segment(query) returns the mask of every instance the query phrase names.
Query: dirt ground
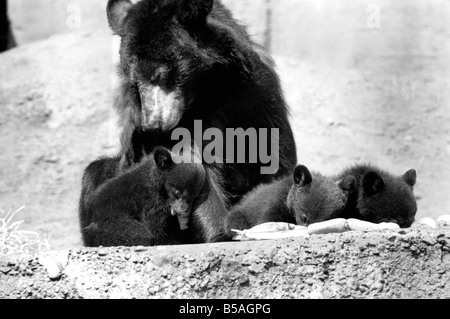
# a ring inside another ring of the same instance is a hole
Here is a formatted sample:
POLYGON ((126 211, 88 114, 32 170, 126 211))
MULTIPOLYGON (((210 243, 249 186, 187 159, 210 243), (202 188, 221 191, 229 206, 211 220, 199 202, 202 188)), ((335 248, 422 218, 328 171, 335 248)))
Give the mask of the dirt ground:
MULTIPOLYGON (((0 208, 5 210, 27 205, 20 218, 26 220, 22 228, 47 234, 54 249, 81 247, 77 215, 81 178, 84 168, 92 161, 101 156, 113 154, 118 150, 117 118, 111 107, 115 82, 113 62, 115 49, 108 32, 100 31, 89 33, 75 33, 58 36, 14 49, 0 55, 0 208)), ((445 70, 437 70, 431 74, 422 74, 411 68, 407 71, 374 76, 369 72, 341 69, 329 69, 287 58, 276 57, 277 66, 292 113, 292 124, 295 132, 300 163, 307 164, 311 169, 332 173, 356 162, 373 162, 400 175, 412 168, 417 168, 419 177, 416 192, 419 202, 418 218, 427 216, 435 218, 450 213, 450 170, 448 166, 450 154, 450 92, 445 70)))

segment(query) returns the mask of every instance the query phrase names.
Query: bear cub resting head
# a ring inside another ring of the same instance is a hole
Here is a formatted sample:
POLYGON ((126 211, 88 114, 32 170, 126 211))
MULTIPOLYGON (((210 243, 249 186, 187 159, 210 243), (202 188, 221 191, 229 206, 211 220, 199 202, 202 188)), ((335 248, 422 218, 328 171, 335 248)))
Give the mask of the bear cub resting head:
POLYGON ((414 187, 417 181, 417 173, 413 168, 404 174, 399 176, 394 175, 371 164, 359 164, 345 170, 338 176, 353 176, 356 181, 355 188, 352 193, 349 204, 351 217, 354 218, 374 223, 391 222, 398 224, 402 228, 409 228, 414 223, 417 211, 417 202, 414 193, 414 187))
POLYGON ((293 176, 293 184, 287 198, 287 205, 292 215, 295 217, 297 225, 307 225, 312 224, 330 219, 345 217, 349 201, 349 197, 355 187, 356 181, 354 177, 349 175, 336 180, 317 172, 311 173, 307 166, 300 165, 295 168, 293 176))
POLYGON ((294 185, 288 197, 288 206, 298 218, 298 223, 310 224, 338 218, 353 218, 378 224, 392 222, 397 224, 402 228, 410 228, 414 222, 417 211, 417 202, 413 191, 417 180, 417 173, 413 169, 400 176, 396 176, 371 164, 359 164, 344 170, 334 177, 325 177, 320 174, 310 174, 306 167, 298 166, 294 173, 294 185), (339 199, 346 202, 345 205, 339 205, 339 199), (339 189, 333 184, 340 185, 339 189), (344 190, 340 193, 337 189, 344 190))
POLYGON ((229 237, 235 236, 233 230, 242 230, 249 229, 261 224, 272 222, 281 222, 302 225, 306 225, 322 221, 326 218, 337 218, 345 214, 349 200, 349 196, 356 182, 352 176, 336 181, 317 172, 311 173, 306 166, 300 165, 295 168, 293 175, 286 176, 272 183, 261 185, 245 197, 227 216, 225 224, 225 229, 229 237))

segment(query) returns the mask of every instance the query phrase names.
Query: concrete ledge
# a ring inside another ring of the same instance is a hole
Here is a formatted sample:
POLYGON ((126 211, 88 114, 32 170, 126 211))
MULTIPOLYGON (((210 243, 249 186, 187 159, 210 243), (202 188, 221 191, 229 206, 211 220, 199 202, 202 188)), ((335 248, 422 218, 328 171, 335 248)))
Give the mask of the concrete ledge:
POLYGON ((147 298, 186 299, 247 298, 255 299, 322 298, 421 298, 450 298, 450 229, 436 230, 420 228, 397 233, 392 232, 378 233, 352 232, 291 240, 218 244, 192 246, 82 249, 44 253, 34 256, 24 256, 0 257, 0 298, 147 298))

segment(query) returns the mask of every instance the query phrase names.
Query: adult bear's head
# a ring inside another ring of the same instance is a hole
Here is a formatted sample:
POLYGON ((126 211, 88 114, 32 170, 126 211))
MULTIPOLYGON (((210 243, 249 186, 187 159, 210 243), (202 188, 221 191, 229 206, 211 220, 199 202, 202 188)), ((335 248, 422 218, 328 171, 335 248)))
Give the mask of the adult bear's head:
POLYGON ((128 0, 109 0, 107 7, 107 14, 109 23, 115 34, 121 36, 121 64, 124 76, 139 103, 135 103, 140 109, 140 125, 144 131, 151 131, 155 130, 170 131, 178 125, 183 115, 184 110, 188 108, 193 97, 189 94, 192 90, 194 83, 206 70, 210 70, 213 65, 226 64, 217 48, 211 48, 211 30, 208 26, 207 20, 214 6, 214 0, 141 0, 137 2, 128 0))

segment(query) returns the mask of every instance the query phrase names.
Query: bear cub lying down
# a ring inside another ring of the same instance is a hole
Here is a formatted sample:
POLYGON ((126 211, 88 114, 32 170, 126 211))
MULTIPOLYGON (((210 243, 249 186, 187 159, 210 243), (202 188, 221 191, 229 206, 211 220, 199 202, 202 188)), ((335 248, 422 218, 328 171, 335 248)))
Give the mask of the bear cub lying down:
POLYGON ((417 210, 417 205, 413 190, 417 177, 415 170, 411 170, 400 176, 395 176, 375 166, 362 164, 351 167, 334 176, 325 176, 317 172, 310 172, 308 168, 302 165, 296 167, 292 176, 288 176, 270 184, 262 185, 246 196, 228 215, 225 222, 225 231, 231 239, 234 235, 233 229, 240 230, 250 229, 258 225, 271 222, 281 222, 307 226, 311 224, 338 218, 348 219, 352 218, 374 223, 391 222, 397 223, 401 228, 408 228, 413 224, 417 210))

